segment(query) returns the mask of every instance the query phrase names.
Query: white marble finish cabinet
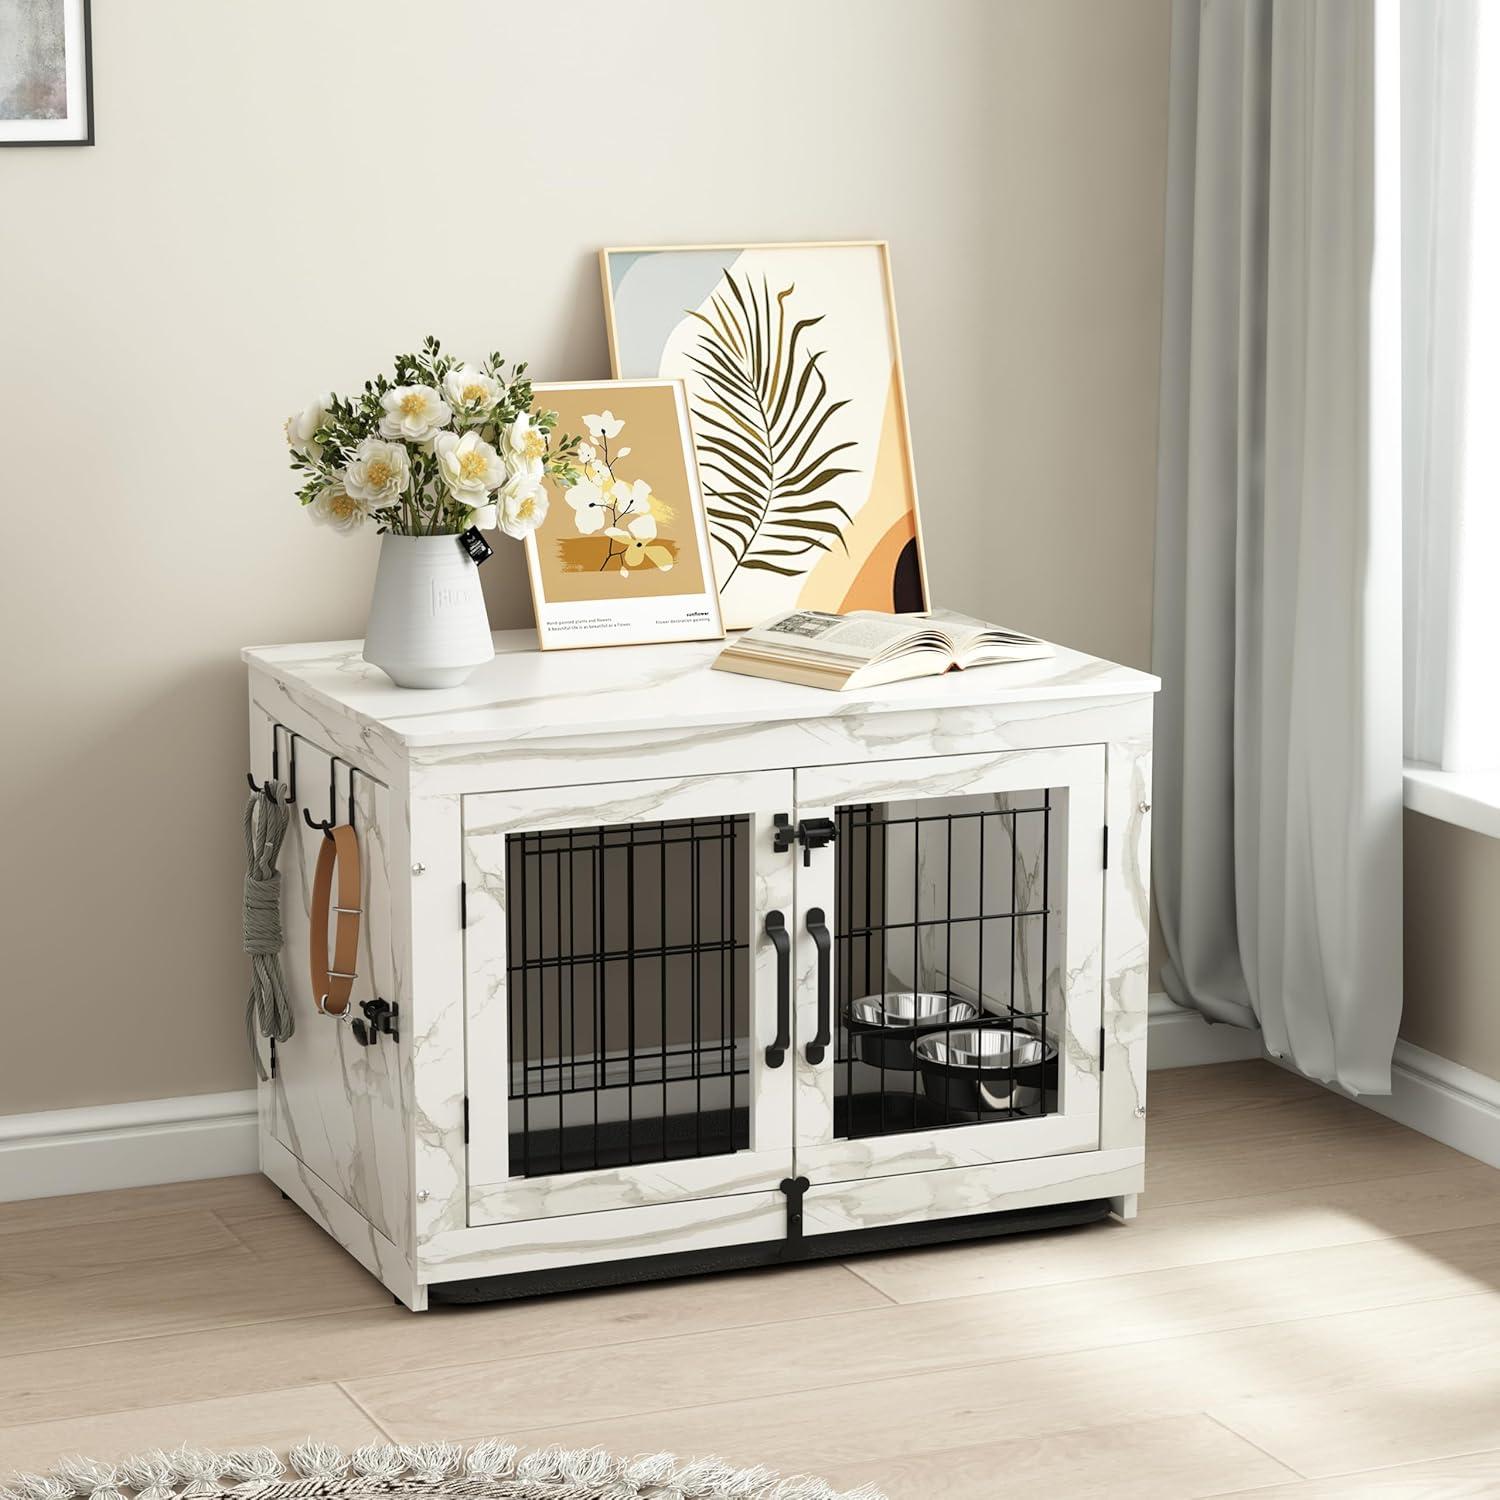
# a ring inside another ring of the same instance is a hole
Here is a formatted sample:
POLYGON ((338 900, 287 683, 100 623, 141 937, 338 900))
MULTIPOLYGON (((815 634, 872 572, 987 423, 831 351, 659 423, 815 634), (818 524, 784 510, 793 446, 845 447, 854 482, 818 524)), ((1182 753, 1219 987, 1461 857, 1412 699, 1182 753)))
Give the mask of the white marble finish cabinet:
POLYGON ((297 1028, 279 1047, 262 1042, 261 1155, 263 1171, 409 1306, 832 1255, 1130 1213, 1143 1182, 1152 676, 1076 653, 844 695, 710 671, 717 643, 542 653, 520 632, 498 635, 496 660, 454 691, 404 692, 362 661, 358 642, 248 650, 251 774, 288 780, 311 818, 355 823, 367 894, 352 1015, 378 999, 395 1008, 393 1034, 374 1035, 315 1013, 305 958, 311 873, 322 834, 297 817, 282 852, 285 964, 297 1028))

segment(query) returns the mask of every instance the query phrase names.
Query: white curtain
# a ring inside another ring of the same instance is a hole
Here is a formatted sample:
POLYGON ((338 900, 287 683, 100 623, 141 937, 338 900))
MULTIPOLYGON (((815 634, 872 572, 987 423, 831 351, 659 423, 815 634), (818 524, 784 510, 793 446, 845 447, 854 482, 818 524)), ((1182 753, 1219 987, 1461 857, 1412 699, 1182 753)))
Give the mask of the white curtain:
POLYGON ((1404 460, 1406 503, 1406 754, 1412 759, 1450 772, 1500 767, 1500 668, 1500 355, 1500 6, 1489 0, 1407 0, 1402 13, 1402 137, 1404 460))
POLYGON ((1399 13, 1379 0, 1178 0, 1174 17, 1154 654, 1164 684, 1157 717, 1155 862, 1168 994, 1214 1019, 1261 1027, 1267 1047, 1308 1075, 1359 1092, 1386 1093, 1401 1004, 1401 458, 1399 246, 1399 13))

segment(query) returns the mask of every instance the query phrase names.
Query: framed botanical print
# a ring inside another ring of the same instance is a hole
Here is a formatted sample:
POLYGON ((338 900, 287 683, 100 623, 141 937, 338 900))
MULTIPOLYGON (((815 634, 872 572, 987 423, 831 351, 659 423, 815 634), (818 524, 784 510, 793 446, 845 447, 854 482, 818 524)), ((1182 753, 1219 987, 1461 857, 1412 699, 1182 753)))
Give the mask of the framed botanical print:
POLYGON ((620 377, 676 377, 686 383, 714 564, 726 626, 741 629, 793 608, 839 613, 855 609, 919 611, 928 605, 915 482, 887 248, 883 242, 604 249, 600 254, 613 370, 620 377))
POLYGON ((547 507, 543 521, 525 541, 540 645, 544 649, 723 638, 724 631, 710 558, 700 482, 692 447, 684 385, 675 379, 540 383, 533 387, 539 403, 558 412, 557 432, 581 436, 574 483, 546 477, 547 507))
POLYGON ((89 0, 4 0, 0 5, 0 145, 93 145, 94 138, 89 0))

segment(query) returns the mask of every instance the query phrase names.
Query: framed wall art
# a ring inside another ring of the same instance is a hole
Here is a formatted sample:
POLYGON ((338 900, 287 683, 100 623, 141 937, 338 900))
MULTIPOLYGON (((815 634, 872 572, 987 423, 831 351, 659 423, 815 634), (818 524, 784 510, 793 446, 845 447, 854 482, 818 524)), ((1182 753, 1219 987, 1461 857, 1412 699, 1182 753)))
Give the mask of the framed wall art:
POLYGON ((566 486, 550 475, 545 481, 549 508, 542 523, 525 542, 540 644, 543 649, 723 638, 724 631, 711 562, 702 493, 692 446, 685 387, 678 379, 642 379, 538 384, 533 388, 540 403, 559 412, 557 431, 581 436, 578 483, 566 486))
POLYGON ((916 611, 928 607, 916 490, 887 247, 882 241, 798 244, 604 249, 600 255, 613 370, 618 377, 680 377, 687 387, 714 565, 726 626, 745 629, 788 609, 916 611))
POLYGON ((0 145, 92 145, 94 141, 90 12, 88 0, 5 0, 0 5, 0 145))

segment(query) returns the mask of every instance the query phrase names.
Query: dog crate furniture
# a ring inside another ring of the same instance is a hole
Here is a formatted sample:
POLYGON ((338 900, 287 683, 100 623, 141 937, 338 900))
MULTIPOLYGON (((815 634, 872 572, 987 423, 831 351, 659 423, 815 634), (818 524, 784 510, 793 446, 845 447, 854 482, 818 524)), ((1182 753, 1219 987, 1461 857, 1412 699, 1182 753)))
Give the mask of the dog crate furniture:
POLYGON ((282 852, 284 958, 296 1032, 279 1046, 260 1040, 262 1170, 408 1306, 822 1256, 1133 1212, 1144 1169, 1152 676, 1076 653, 843 695, 711 671, 717 642, 540 654, 529 631, 497 635, 497 657, 458 690, 403 692, 361 660, 359 641, 248 650, 251 775, 290 782, 297 806, 282 852), (350 1025, 317 1012, 304 959, 320 822, 353 823, 359 842, 364 906, 350 1025))

